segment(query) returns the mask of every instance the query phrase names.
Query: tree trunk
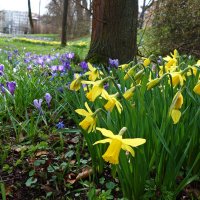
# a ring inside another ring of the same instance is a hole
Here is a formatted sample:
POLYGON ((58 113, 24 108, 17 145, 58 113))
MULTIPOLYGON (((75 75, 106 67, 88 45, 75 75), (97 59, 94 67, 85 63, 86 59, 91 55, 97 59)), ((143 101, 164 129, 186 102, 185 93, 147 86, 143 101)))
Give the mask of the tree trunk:
POLYGON ((138 7, 138 0, 93 0, 93 11, 92 32, 90 49, 86 59, 92 62, 108 62, 109 58, 115 59, 119 59, 120 63, 125 63, 129 62, 133 59, 137 52, 137 29, 138 7))
POLYGON ((61 46, 66 46, 67 40, 67 18, 68 4, 68 0, 64 0, 63 11, 62 27, 62 31, 61 42, 61 46))
POLYGON ((28 13, 30 26, 31 30, 31 34, 35 33, 34 32, 34 26, 33 22, 32 17, 31 5, 30 0, 28 0, 28 13))

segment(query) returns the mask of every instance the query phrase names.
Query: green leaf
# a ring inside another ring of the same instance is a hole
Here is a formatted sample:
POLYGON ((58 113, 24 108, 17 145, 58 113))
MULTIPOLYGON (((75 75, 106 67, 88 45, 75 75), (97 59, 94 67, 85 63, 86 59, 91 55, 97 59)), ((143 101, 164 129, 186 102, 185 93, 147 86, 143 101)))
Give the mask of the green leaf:
POLYGON ((26 182, 25 185, 28 187, 30 187, 37 182, 37 178, 30 177, 26 182))
POLYGON ((111 182, 106 183, 106 188, 111 190, 115 188, 116 184, 110 181, 111 182))

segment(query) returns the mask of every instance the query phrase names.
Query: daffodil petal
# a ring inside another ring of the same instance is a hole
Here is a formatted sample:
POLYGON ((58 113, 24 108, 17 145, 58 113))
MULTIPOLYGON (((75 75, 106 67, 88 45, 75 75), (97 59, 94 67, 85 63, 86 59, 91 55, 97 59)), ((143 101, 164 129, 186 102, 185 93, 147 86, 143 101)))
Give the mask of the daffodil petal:
POLYGON ((136 147, 145 143, 146 141, 146 139, 140 138, 135 138, 133 139, 122 139, 123 143, 123 144, 128 145, 134 147, 136 147))
POLYGON ((100 143, 104 144, 102 143, 111 143, 112 139, 107 138, 107 139, 100 140, 94 143, 93 145, 95 145, 100 143))
POLYGON ((115 135, 112 133, 112 131, 102 128, 97 128, 99 127, 95 128, 100 131, 102 134, 103 135, 106 137, 113 138, 114 138, 115 135))
POLYGON ((89 107, 87 102, 85 102, 85 106, 89 113, 92 114, 93 114, 93 113, 89 107))
POLYGON ((135 153, 133 149, 129 146, 125 144, 122 144, 122 149, 126 151, 130 152, 133 157, 135 156, 135 153))
POLYGON ((173 119, 174 124, 177 124, 179 121, 181 116, 181 112, 178 110, 177 109, 173 109, 171 113, 172 121, 173 119))
POLYGON ((90 114, 90 113, 83 109, 77 109, 74 111, 80 115, 85 116, 91 115, 90 114))

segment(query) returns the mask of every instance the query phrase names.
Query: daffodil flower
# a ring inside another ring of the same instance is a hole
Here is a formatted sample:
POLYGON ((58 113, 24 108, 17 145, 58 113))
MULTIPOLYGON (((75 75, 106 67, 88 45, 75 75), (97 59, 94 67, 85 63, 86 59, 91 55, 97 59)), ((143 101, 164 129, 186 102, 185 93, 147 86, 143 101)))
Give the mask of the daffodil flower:
POLYGON ((106 90, 103 90, 102 94, 101 96, 105 99, 109 101, 104 105, 104 106, 106 110, 112 112, 113 108, 116 106, 117 109, 119 113, 121 113, 122 107, 121 103, 116 99, 116 98, 118 94, 119 93, 117 93, 113 95, 109 95, 106 90))
POLYGON ((182 106, 183 102, 183 97, 180 91, 178 91, 175 95, 172 101, 172 103, 170 107, 170 114, 175 125, 176 124, 179 122, 181 115, 181 111, 179 110, 182 106))
POLYGON ((149 90, 156 86, 160 83, 161 79, 162 78, 156 78, 152 80, 147 83, 147 90, 149 90))
POLYGON ((87 84, 92 84, 93 86, 91 90, 86 94, 87 98, 91 101, 94 102, 97 97, 102 94, 102 93, 105 89, 104 88, 104 82, 109 78, 105 78, 105 79, 100 80, 93 82, 95 81, 82 81, 82 83, 87 84))
POLYGON ((178 72, 172 72, 171 74, 170 72, 172 79, 172 84, 174 87, 180 84, 182 87, 184 83, 184 76, 180 74, 182 73, 178 72))
POLYGON ((122 137, 123 133, 127 130, 126 127, 123 127, 120 131, 118 135, 114 135, 112 131, 102 128, 97 128, 102 134, 103 135, 108 138, 96 142, 92 145, 95 145, 101 143, 110 143, 110 144, 107 150, 102 157, 105 161, 110 163, 113 164, 119 164, 119 154, 121 149, 122 149, 131 153, 132 156, 135 156, 135 153, 132 147, 136 147, 145 143, 146 141, 146 140, 141 138, 127 139, 123 139, 122 137))
POLYGON ((88 63, 88 67, 89 71, 85 73, 85 75, 89 75, 89 79, 90 81, 94 81, 98 78, 100 78, 100 75, 102 72, 98 70, 99 69, 93 67, 90 63, 88 63))
POLYGON ((196 85, 193 90, 196 94, 200 95, 200 80, 196 85))
POLYGON ((144 67, 147 67, 151 62, 152 61, 148 58, 145 58, 143 62, 144 67))
POLYGON ((85 116, 85 119, 78 124, 86 131, 88 131, 89 134, 90 132, 95 130, 96 126, 96 113, 93 113, 89 107, 87 103, 88 102, 85 102, 85 106, 87 110, 81 109, 77 109, 74 111, 80 115, 85 116))
POLYGON ((81 85, 81 80, 82 80, 81 76, 80 76, 77 74, 75 74, 75 79, 71 82, 70 86, 70 90, 78 91, 80 89, 81 85))
POLYGON ((135 90, 135 86, 132 87, 126 91, 124 92, 123 97, 127 100, 128 100, 132 97, 135 90))
POLYGON ((171 52, 171 56, 163 57, 165 58, 163 58, 166 62, 167 60, 166 67, 169 68, 172 66, 177 66, 178 61, 177 60, 177 59, 179 55, 177 50, 175 48, 174 53, 173 55, 171 52))

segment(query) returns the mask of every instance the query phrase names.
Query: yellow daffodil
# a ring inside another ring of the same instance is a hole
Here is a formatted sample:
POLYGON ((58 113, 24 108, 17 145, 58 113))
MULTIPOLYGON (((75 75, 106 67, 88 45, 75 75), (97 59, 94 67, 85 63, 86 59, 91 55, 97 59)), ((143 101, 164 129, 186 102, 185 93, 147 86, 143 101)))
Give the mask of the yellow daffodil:
POLYGON ((196 94, 200 95, 200 80, 196 85, 193 90, 196 94))
POLYGON ((172 101, 172 103, 170 107, 170 114, 174 123, 175 124, 179 122, 181 115, 181 113, 179 109, 182 107, 183 101, 183 97, 180 91, 178 91, 175 95, 172 101))
POLYGON ((89 79, 90 81, 94 81, 98 78, 100 78, 100 76, 101 72, 96 68, 94 67, 89 63, 88 63, 88 67, 89 71, 85 73, 85 75, 89 75, 89 79))
POLYGON ((161 79, 162 78, 156 78, 152 80, 147 83, 147 90, 149 90, 156 86, 160 83, 161 79))
POLYGON ((174 53, 173 55, 171 52, 171 56, 164 57, 163 59, 168 62, 166 64, 165 66, 168 68, 170 68, 172 66, 177 66, 177 62, 178 63, 177 59, 179 55, 178 56, 178 52, 175 48, 174 53))
POLYGON ((87 97, 90 101, 94 102, 96 98, 100 95, 101 95, 104 90, 104 82, 109 78, 104 78, 106 79, 95 81, 96 82, 92 81, 82 81, 82 83, 88 84, 92 84, 93 86, 91 90, 86 94, 87 97))
POLYGON ((123 70, 127 69, 129 66, 129 64, 124 64, 117 67, 120 68, 123 70))
POLYGON ((122 107, 121 103, 116 99, 116 98, 118 94, 119 93, 117 93, 113 95, 109 95, 106 90, 103 90, 102 95, 103 98, 109 101, 104 105, 104 106, 106 110, 112 112, 113 109, 116 105, 116 107, 119 113, 121 113, 122 107))
POLYGON ((130 68, 124 77, 124 80, 128 80, 129 78, 130 77, 134 75, 135 73, 135 67, 131 67, 133 68, 130 68))
POLYGON ((189 70, 187 73, 187 76, 191 76, 192 75, 196 76, 197 72, 197 68, 193 66, 188 65, 190 66, 188 66, 189 70))
POLYGON ((85 106, 87 110, 81 109, 76 109, 75 112, 76 112, 80 115, 85 116, 85 119, 78 124, 86 131, 88 131, 89 134, 90 132, 95 130, 96 126, 96 114, 92 112, 87 103, 88 102, 85 102, 85 106))
MULTIPOLYGON (((172 72, 171 74, 170 72, 172 79, 172 84, 174 87, 180 84, 182 87, 184 82, 184 77, 182 76, 180 72, 172 72)), ((169 82, 170 84, 170 81, 169 82)))
POLYGON ((200 60, 198 60, 197 63, 198 66, 200 66, 200 60))
POLYGON ((123 97, 127 100, 128 100, 132 97, 135 90, 135 86, 132 87, 126 91, 124 92, 123 97))
POLYGON ((81 85, 81 81, 82 79, 80 78, 82 77, 77 74, 75 74, 75 79, 71 82, 70 86, 70 90, 78 91, 80 89, 81 85))
POLYGON ((148 58, 145 58, 143 62, 144 67, 147 67, 151 62, 152 61, 148 58))
POLYGON ((127 130, 126 127, 123 127, 120 131, 118 135, 114 135, 112 131, 102 128, 97 128, 102 134, 103 135, 108 138, 96 142, 92 145, 95 145, 101 143, 110 143, 110 144, 107 150, 102 157, 105 161, 110 163, 113 164, 119 164, 119 154, 121 149, 122 149, 131 153, 132 157, 133 156, 135 155, 134 150, 130 147, 136 147, 145 143, 146 141, 146 140, 141 138, 127 139, 123 139, 122 137, 123 133, 127 130))

